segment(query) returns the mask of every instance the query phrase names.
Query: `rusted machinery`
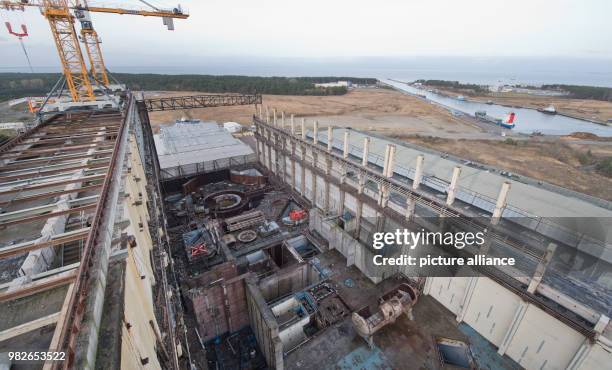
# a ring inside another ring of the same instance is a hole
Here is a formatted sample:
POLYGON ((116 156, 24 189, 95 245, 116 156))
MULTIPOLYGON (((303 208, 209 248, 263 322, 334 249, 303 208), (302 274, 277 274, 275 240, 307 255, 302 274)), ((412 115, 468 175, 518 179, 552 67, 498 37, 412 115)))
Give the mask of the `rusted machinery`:
POLYGON ((374 334, 386 325, 394 323, 404 312, 410 320, 413 320, 412 307, 416 304, 418 296, 417 290, 406 283, 399 284, 399 286, 380 297, 379 302, 378 310, 372 314, 367 306, 352 314, 352 319, 353 325, 358 334, 365 339, 371 348, 374 346, 373 339, 374 334))
POLYGON ((308 216, 308 211, 307 211, 303 209, 296 209, 289 212, 288 216, 283 218, 282 220, 283 224, 287 225, 288 226, 295 226, 303 223, 307 220, 308 216))

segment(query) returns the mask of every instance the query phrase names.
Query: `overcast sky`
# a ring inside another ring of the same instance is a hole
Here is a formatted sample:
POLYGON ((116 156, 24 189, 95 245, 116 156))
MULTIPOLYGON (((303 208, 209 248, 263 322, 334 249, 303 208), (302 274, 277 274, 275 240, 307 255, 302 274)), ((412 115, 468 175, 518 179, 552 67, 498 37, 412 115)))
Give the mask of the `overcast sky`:
MULTIPOLYGON (((612 0, 411 0, 310 0, 306 1, 284 0, 188 0, 180 3, 190 14, 189 20, 175 20, 175 31, 166 31, 160 19, 129 16, 93 14, 94 24, 103 41, 103 49, 109 65, 148 65, 157 61, 180 64, 182 55, 196 58, 214 56, 303 57, 406 56, 514 56, 612 58, 612 0)), ((47 23, 37 10, 31 9, 22 15, 3 11, 2 21, 26 22, 31 34, 25 41, 35 66, 56 65, 57 56, 51 42, 51 35, 47 23)), ((4 50, 0 68, 23 64, 23 55, 16 39, 3 30, 0 34, 0 48, 4 50)), ((117 1, 90 0, 90 4, 138 4, 137 0, 117 1)), ((154 4, 170 6, 172 1, 158 1, 154 4)))

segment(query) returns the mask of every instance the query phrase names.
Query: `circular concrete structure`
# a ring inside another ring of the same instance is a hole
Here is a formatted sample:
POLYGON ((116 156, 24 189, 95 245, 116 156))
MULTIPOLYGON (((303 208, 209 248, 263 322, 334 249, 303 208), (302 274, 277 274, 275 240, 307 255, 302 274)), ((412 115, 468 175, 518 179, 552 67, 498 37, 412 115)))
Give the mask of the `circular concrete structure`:
POLYGON ((247 205, 248 201, 246 194, 243 192, 235 190, 222 190, 208 195, 204 200, 205 207, 209 208, 211 212, 217 216, 226 217, 237 214, 247 205))

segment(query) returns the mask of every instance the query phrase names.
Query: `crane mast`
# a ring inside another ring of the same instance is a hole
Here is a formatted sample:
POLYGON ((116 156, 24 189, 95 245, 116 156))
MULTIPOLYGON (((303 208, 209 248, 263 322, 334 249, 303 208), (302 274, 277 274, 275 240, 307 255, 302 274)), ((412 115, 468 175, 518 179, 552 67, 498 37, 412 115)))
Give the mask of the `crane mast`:
MULTIPOLYGON (((104 92, 110 83, 109 77, 101 50, 99 37, 90 18, 90 12, 108 13, 112 14, 160 17, 169 30, 173 30, 173 18, 185 19, 190 16, 182 12, 181 6, 168 10, 154 8, 135 10, 102 6, 89 7, 84 0, 0 0, 0 9, 25 11, 25 7, 39 7, 43 15, 48 21, 60 59, 63 73, 73 106, 96 106, 101 109, 107 106, 106 102, 98 100, 95 93, 99 87, 104 92), (83 42, 89 63, 89 71, 79 43, 79 36, 75 28, 75 18, 81 23, 80 40, 83 42)), ((66 102, 60 102, 61 110, 71 105, 66 102)), ((110 101, 110 106, 116 106, 117 102, 110 101)), ((49 100, 48 96, 43 105, 49 100)))
POLYGON ((81 38, 85 48, 90 64, 90 73, 93 79, 99 84, 105 86, 109 86, 110 83, 106 69, 100 45, 101 42, 96 31, 93 27, 93 24, 89 15, 89 11, 85 9, 75 9, 74 14, 81 24, 81 38))
POLYGON ((47 18, 56 46, 62 65, 63 73, 65 77, 67 86, 73 102, 92 101, 96 99, 80 47, 78 37, 74 25, 74 18, 70 13, 70 8, 66 0, 42 0, 43 15, 47 18))

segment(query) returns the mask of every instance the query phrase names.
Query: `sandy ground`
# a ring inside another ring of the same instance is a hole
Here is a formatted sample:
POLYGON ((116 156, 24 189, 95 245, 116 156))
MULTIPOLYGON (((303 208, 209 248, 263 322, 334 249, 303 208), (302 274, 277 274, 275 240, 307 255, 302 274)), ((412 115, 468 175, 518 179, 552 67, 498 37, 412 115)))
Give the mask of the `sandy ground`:
POLYGON ((557 139, 553 141, 533 139, 520 141, 513 145, 497 141, 436 138, 430 137, 403 136, 401 139, 436 150, 450 153, 471 160, 498 167, 523 175, 551 183, 587 194, 612 201, 612 179, 599 174, 590 166, 581 164, 579 157, 590 150, 592 155, 599 158, 612 156, 612 142, 585 143, 568 138, 557 139))
MULTIPOLYGON (((406 132, 428 134, 445 132, 449 134, 466 133, 477 133, 483 131, 467 121, 457 118, 447 112, 417 98, 386 89, 359 89, 342 96, 299 96, 263 95, 263 105, 271 108, 277 108, 278 112, 285 111, 288 117, 293 114, 297 117, 306 117, 310 120, 318 119, 321 125, 350 126, 356 129, 371 130, 386 132, 406 132)), ((160 124, 166 124, 182 117, 196 118, 220 122, 233 121, 246 125, 251 125, 251 116, 257 112, 253 106, 238 106, 163 112, 154 112, 150 115, 155 131, 160 124)), ((157 92, 147 94, 152 96, 188 95, 188 92, 175 93, 157 92)))
POLYGON ((491 93, 484 95, 475 95, 467 93, 463 91, 444 91, 447 95, 455 96, 458 94, 468 95, 470 100, 485 102, 491 99, 494 103, 509 106, 514 106, 538 109, 545 108, 552 104, 558 112, 575 117, 606 123, 608 119, 612 119, 612 102, 582 99, 575 99, 560 97, 553 97, 539 96, 517 93, 491 93))
MULTIPOLYGON (((343 96, 320 97, 264 95, 264 105, 282 110, 297 117, 306 117, 309 122, 316 119, 323 128, 328 124, 368 131, 373 131, 428 147, 442 152, 446 152, 542 180, 601 198, 612 200, 612 180, 595 172, 592 166, 580 164, 579 157, 590 151, 595 158, 612 157, 612 142, 587 135, 572 137, 518 137, 517 145, 503 144, 504 138, 486 132, 466 119, 454 117, 450 113, 423 100, 387 89, 362 89, 352 91, 343 96)), ((150 114, 155 131, 162 124, 170 123, 183 116, 221 122, 234 121, 247 125, 251 124, 251 115, 256 113, 254 106, 240 106, 165 112, 154 112, 150 114)), ((186 95, 190 93, 158 93, 148 93, 152 96, 186 95)), ((550 100, 532 103, 546 105, 550 100)))

